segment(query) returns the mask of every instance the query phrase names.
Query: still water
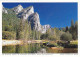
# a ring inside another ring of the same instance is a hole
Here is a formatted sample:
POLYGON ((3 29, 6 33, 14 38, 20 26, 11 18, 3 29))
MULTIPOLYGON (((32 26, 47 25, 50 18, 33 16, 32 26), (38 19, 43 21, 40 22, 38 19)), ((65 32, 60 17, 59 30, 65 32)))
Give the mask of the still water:
POLYGON ((39 44, 35 43, 36 44, 30 44, 18 45, 14 46, 16 45, 12 46, 3 46, 2 49, 2 53, 77 53, 78 52, 77 48, 65 48, 60 50, 56 49, 53 49, 49 47, 45 47, 43 44, 39 44))

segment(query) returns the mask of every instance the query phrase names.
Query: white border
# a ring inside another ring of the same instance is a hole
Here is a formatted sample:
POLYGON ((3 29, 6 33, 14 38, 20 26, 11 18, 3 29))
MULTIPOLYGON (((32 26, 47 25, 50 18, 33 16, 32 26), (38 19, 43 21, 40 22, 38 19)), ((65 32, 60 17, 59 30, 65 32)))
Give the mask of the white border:
POLYGON ((52 56, 59 57, 57 56, 62 57, 66 57, 71 56, 69 57, 73 56, 72 57, 78 56, 79 57, 80 55, 80 35, 79 37, 80 33, 80 24, 79 26, 80 20, 80 16, 79 18, 80 12, 80 1, 78 0, 1 0, 0 3, 0 57, 6 57, 4 56, 11 57, 17 56, 16 57, 20 56, 18 57, 27 56, 34 57, 32 56, 39 57, 37 56, 41 57, 45 56, 43 57, 54 57, 52 56), (28 54, 9 54, 3 55, 2 52, 2 2, 34 2, 32 3, 39 2, 78 2, 78 46, 79 44, 78 49, 78 54, 37 54, 39 55, 35 54, 32 55, 28 54))

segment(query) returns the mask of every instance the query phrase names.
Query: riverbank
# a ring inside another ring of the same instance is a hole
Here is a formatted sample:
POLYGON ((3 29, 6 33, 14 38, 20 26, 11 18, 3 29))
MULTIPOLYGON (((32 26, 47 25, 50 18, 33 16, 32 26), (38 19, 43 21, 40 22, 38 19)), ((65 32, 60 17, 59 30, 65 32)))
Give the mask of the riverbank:
MULTIPOLYGON (((11 45, 20 45, 24 44, 37 43, 45 43, 43 44, 50 43, 51 45, 58 46, 60 43, 61 45, 64 44, 64 45, 69 44, 64 42, 63 44, 62 40, 58 45, 56 41, 43 40, 24 40, 26 41, 22 40, 2 40, 2 46, 11 45)), ((78 45, 78 41, 70 41, 70 45, 69 43, 70 47, 72 45, 78 45)))
POLYGON ((27 43, 25 44, 30 43, 40 43, 49 42, 46 40, 27 40, 29 41, 25 40, 27 41, 19 40, 2 40, 2 46, 11 45, 21 45, 27 43))
POLYGON ((23 41, 21 40, 2 40, 2 46, 10 45, 14 45, 23 44, 23 41))

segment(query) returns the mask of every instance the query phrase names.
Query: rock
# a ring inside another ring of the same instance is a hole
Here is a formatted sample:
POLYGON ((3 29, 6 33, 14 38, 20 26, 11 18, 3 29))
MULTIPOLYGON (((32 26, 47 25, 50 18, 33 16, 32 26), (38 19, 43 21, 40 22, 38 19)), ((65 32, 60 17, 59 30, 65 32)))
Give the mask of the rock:
POLYGON ((40 15, 36 12, 30 15, 28 20, 31 24, 31 28, 37 30, 37 31, 41 31, 41 26, 39 16, 40 15))
POLYGON ((3 6, 2 4, 2 12, 7 13, 9 13, 7 11, 3 6))
MULTIPOLYGON (((24 21, 29 20, 27 21, 31 24, 31 28, 33 31, 33 29, 37 31, 40 31, 42 33, 46 33, 47 30, 50 29, 50 25, 43 25, 43 27, 40 23, 40 20, 39 15, 36 11, 35 13, 34 10, 33 6, 32 6, 25 8, 24 8, 20 5, 17 6, 11 9, 12 11, 16 13, 16 14, 19 19, 23 19, 24 21)), ((7 11, 3 6, 3 12, 7 13, 7 11)))
POLYGON ((23 19, 27 20, 29 16, 33 13, 34 13, 34 9, 33 6, 31 6, 27 8, 22 10, 18 15, 18 17, 23 19))
POLYGON ((21 5, 17 5, 19 6, 13 8, 12 10, 17 14, 23 10, 23 7, 21 5))
POLYGON ((43 25, 42 28, 42 33, 46 33, 47 30, 50 29, 51 26, 49 24, 47 25, 43 25))
POLYGON ((33 6, 31 6, 27 8, 23 9, 21 5, 18 5, 18 6, 14 8, 14 10, 19 18, 26 20, 28 20, 31 24, 31 29, 36 29, 34 30, 40 31, 41 30, 41 26, 39 18, 39 15, 36 11, 34 14, 34 10, 33 6))
POLYGON ((29 7, 24 9, 20 12, 19 12, 17 16, 22 19, 27 20, 31 23, 31 29, 34 29, 43 33, 46 33, 46 29, 47 31, 50 27, 50 25, 46 25, 42 26, 42 29, 41 26, 39 16, 39 15, 36 11, 34 14, 34 10, 33 6, 31 6, 29 7))

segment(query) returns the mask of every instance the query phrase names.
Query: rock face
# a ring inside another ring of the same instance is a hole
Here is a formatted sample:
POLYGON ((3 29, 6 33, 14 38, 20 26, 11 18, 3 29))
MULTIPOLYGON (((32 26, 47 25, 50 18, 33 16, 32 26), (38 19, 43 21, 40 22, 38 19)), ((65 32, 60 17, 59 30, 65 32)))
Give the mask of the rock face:
POLYGON ((17 14, 23 10, 23 7, 21 5, 17 5, 19 6, 13 8, 13 11, 17 14))
POLYGON ((36 11, 34 14, 34 10, 33 6, 28 7, 24 9, 23 8, 21 5, 16 6, 18 7, 13 8, 14 12, 16 13, 18 17, 22 19, 27 20, 31 23, 31 29, 36 29, 34 30, 40 31, 41 30, 41 26, 40 22, 39 15, 36 11))
POLYGON ((41 26, 39 18, 39 14, 36 12, 30 15, 28 20, 31 24, 31 28, 37 30, 37 31, 41 31, 41 26))
POLYGON ((47 30, 51 28, 52 27, 48 24, 49 25, 43 25, 42 28, 42 33, 46 33, 47 30))
POLYGON ((35 13, 34 10, 33 6, 31 6, 29 7, 24 9, 16 15, 18 16, 18 17, 22 19, 27 20, 29 21, 31 25, 31 29, 36 29, 34 30, 40 31, 41 30, 41 26, 40 22, 39 15, 36 11, 35 13))
MULTIPOLYGON (((24 20, 24 21, 28 20, 28 21, 31 25, 31 29, 33 29, 37 31, 40 31, 42 33, 46 33, 47 30, 50 29, 50 25, 43 25, 43 27, 40 23, 40 20, 39 15, 36 11, 35 13, 34 10, 33 6, 28 7, 24 9, 23 8, 21 5, 19 5, 17 6, 13 8, 12 7, 12 11, 14 11, 18 17, 19 18, 24 20)), ((7 13, 7 11, 3 6, 3 12, 7 13)))
POLYGON ((22 10, 18 15, 18 17, 23 19, 27 20, 29 16, 33 13, 34 13, 34 9, 33 6, 31 6, 27 8, 22 10))
POLYGON ((2 12, 7 13, 9 13, 7 11, 3 6, 2 4, 2 12))

